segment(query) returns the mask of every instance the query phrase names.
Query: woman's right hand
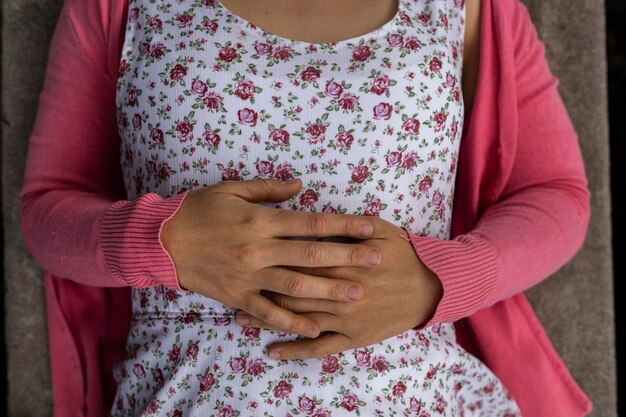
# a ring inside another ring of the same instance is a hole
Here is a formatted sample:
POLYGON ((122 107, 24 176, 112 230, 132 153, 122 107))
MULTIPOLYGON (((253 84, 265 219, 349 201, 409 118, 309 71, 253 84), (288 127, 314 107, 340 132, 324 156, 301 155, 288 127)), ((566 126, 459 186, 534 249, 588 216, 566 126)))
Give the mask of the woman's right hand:
POLYGON ((200 189, 190 191, 173 217, 164 222, 160 236, 161 242, 174 262, 179 284, 183 288, 217 300, 230 308, 243 310, 279 329, 313 338, 320 333, 318 322, 277 305, 260 293, 265 290, 292 296, 350 302, 363 297, 363 287, 357 282, 305 274, 288 269, 284 266, 314 267, 337 266, 351 266, 374 267, 381 262, 381 252, 372 246, 358 243, 345 243, 282 239, 282 237, 320 237, 343 236, 356 239, 363 239, 373 235, 375 223, 366 216, 314 213, 272 208, 255 203, 266 201, 281 202, 296 194, 302 185, 299 179, 290 183, 272 179, 258 179, 245 181, 225 181, 200 189))

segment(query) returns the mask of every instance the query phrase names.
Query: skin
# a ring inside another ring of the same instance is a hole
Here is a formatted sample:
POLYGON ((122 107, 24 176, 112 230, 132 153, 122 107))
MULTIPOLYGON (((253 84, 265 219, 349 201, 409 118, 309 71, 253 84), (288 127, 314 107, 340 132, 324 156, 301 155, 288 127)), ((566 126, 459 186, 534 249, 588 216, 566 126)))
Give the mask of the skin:
MULTIPOLYGON (((320 357, 377 342, 424 324, 433 316, 443 292, 439 278, 422 263, 407 240, 406 232, 399 227, 378 217, 296 212, 291 213, 259 206, 256 201, 284 201, 301 190, 302 182, 285 185, 273 180, 229 181, 190 192, 177 214, 164 224, 161 239, 175 263, 180 286, 220 301, 232 308, 238 309, 237 320, 240 325, 266 328, 308 336, 305 340, 272 344, 268 354, 275 359, 302 359, 320 357), (282 240, 281 236, 345 236, 355 238, 354 243, 341 243, 282 240), (362 235, 359 230, 366 223, 374 228, 370 236, 362 235), (371 251, 380 255, 378 262, 367 263, 371 251), (354 288, 356 299, 348 298, 349 288, 354 288), (197 216, 199 212, 211 212, 214 216, 197 216), (211 239, 203 231, 211 230, 211 239)), ((397 0, 318 0, 314 2, 295 2, 291 0, 221 0, 222 4, 235 14, 270 32, 287 38, 316 43, 346 39, 370 32, 391 19, 397 10, 397 0), (344 15, 354 16, 352 25, 342 21, 344 15)), ((480 0, 466 0, 466 23, 462 85, 466 115, 470 113, 477 84, 479 54, 480 0)))

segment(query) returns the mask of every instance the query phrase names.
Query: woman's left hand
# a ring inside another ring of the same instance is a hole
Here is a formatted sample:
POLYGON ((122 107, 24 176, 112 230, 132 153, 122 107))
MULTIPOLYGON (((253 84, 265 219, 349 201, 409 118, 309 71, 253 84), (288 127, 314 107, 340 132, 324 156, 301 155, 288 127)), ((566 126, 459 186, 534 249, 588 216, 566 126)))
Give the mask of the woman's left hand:
MULTIPOLYGON (((291 269, 313 275, 358 281, 362 283, 366 294, 358 301, 347 302, 295 297, 269 292, 262 293, 280 306, 311 318, 319 323, 322 334, 316 338, 272 344, 269 348, 269 355, 275 359, 302 359, 320 357, 375 343, 426 323, 433 315, 443 293, 443 289, 439 278, 420 261, 408 239, 406 231, 380 218, 375 224, 373 237, 359 241, 379 248, 382 254, 382 261, 376 267, 334 267, 312 268, 290 267, 291 269)), ((237 322, 246 327, 258 327, 276 330, 259 319, 242 311, 237 312, 237 322)))

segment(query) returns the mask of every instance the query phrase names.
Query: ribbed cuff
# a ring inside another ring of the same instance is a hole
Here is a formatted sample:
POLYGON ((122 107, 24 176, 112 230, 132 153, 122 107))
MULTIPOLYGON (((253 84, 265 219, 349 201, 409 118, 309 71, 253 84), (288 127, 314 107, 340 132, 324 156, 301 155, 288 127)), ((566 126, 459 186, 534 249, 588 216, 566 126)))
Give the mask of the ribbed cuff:
POLYGON ((163 224, 176 214, 189 190, 186 190, 166 200, 156 193, 147 193, 132 201, 122 200, 113 203, 106 211, 101 224, 100 243, 105 264, 113 277, 128 286, 139 288, 145 288, 161 284, 173 289, 183 291, 179 284, 174 263, 170 255, 163 246, 160 237, 163 224))
POLYGON ((417 255, 424 265, 438 276, 443 286, 443 295, 432 318, 424 324, 418 327, 419 329, 445 322, 452 322, 472 314, 484 306, 485 302, 493 293, 496 286, 498 275, 498 261, 496 249, 484 239, 476 235, 468 234, 461 235, 452 240, 444 240, 431 236, 418 236, 403 226, 417 255))

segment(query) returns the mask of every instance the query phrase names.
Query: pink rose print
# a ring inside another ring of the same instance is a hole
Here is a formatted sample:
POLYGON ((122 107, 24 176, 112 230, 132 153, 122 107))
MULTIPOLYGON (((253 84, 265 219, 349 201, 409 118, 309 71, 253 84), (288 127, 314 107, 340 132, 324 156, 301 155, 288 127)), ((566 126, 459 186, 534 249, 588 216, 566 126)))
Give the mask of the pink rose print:
POLYGON ((394 151, 389 153, 386 157, 387 166, 392 167, 392 166, 396 166, 400 164, 402 157, 402 156, 401 152, 394 151))
POLYGON ((339 132, 335 137, 337 141, 337 144, 340 148, 345 149, 350 149, 351 146, 354 139, 353 135, 349 132, 343 131, 344 132, 339 132))
POLYGON ((194 80, 192 83, 192 87, 191 89, 192 93, 197 95, 201 97, 207 92, 208 88, 208 86, 203 81, 199 80, 194 80))
POLYGON ((258 115, 256 114, 258 113, 253 110, 248 108, 243 108, 245 109, 238 110, 237 114, 239 123, 242 124, 252 126, 256 126, 258 115))
POLYGON ((402 397, 406 391, 406 386, 402 381, 398 381, 392 388, 392 395, 396 397, 402 397))
POLYGON ((153 31, 162 29, 163 25, 163 22, 158 18, 154 17, 149 19, 148 18, 147 25, 148 29, 153 31))
POLYGON ((232 417, 234 416, 234 412, 232 406, 228 405, 223 407, 218 411, 218 417, 232 417))
POLYGON ((259 174, 265 176, 269 175, 273 175, 274 171, 274 166, 273 162, 269 161, 260 161, 260 162, 256 164, 256 168, 259 174))
POLYGON ((353 411, 358 408, 359 404, 359 399, 356 394, 350 393, 345 395, 344 395, 342 400, 341 403, 341 407, 347 410, 348 411, 353 411))
POLYGON ((276 168, 276 173, 275 178, 279 179, 280 180, 285 181, 289 180, 293 178, 293 174, 292 171, 293 169, 291 163, 280 163, 276 168))
POLYGON ((435 191, 432 198, 432 202, 435 207, 438 208, 441 206, 442 202, 442 195, 439 191, 435 191))
POLYGON ((250 375, 255 377, 260 375, 265 369, 265 364, 261 358, 255 358, 254 360, 250 361, 247 372, 250 375))
POLYGON ((178 362, 180 354, 180 346, 176 345, 169 351, 168 356, 168 358, 169 362, 174 363, 178 362))
POLYGON ((220 48, 218 55, 219 59, 225 62, 230 62, 234 60, 238 57, 237 51, 233 48, 228 46, 223 46, 225 47, 220 48))
POLYGON ((212 91, 210 91, 204 96, 202 100, 204 105, 209 109, 211 110, 215 110, 219 109, 222 103, 223 99, 223 97, 217 93, 212 91))
POLYGON ((262 55, 271 56, 273 48, 272 45, 267 44, 267 43, 260 42, 255 45, 255 50, 258 55, 262 55))
POLYGON ((242 330, 241 334, 243 335, 245 340, 248 341, 253 340, 259 338, 260 332, 260 328, 246 327, 245 326, 242 330))
POLYGON ((343 91, 343 87, 338 83, 334 81, 326 84, 325 94, 328 96, 335 98, 339 98, 341 95, 343 91))
POLYGON ((239 172, 236 170, 231 168, 227 168, 222 171, 222 175, 221 177, 222 181, 231 180, 235 181, 239 181, 240 179, 239 172))
POLYGON ((435 120, 436 125, 434 129, 435 131, 439 131, 443 129, 444 128, 444 124, 446 120, 447 116, 442 112, 437 112, 434 117, 434 122, 435 120))
POLYGON ((176 64, 174 67, 170 72, 170 79, 174 81, 179 81, 183 79, 186 76, 187 72, 186 68, 181 64, 176 64))
POLYGON ((388 75, 385 74, 378 77, 372 81, 370 89, 374 93, 378 95, 384 94, 388 92, 391 81, 388 75))
POLYGON ((288 132, 282 129, 278 128, 270 132, 269 137, 273 144, 280 147, 281 146, 287 145, 289 144, 290 136, 288 132))
POLYGON ((344 110, 353 110, 358 104, 358 99, 359 97, 354 94, 350 93, 345 93, 339 100, 338 102, 340 107, 344 110))
POLYGON ((211 390, 211 388, 215 385, 216 381, 214 374, 209 371, 207 371, 200 381, 200 390, 204 392, 211 390))
POLYGON ((382 204, 381 200, 379 198, 375 198, 375 199, 367 203, 367 204, 364 210, 364 215, 369 216, 379 216, 382 204))
POLYGON ((164 134, 162 130, 157 128, 153 128, 150 132, 150 138, 153 142, 161 144, 164 143, 164 134))
POLYGON ((312 123, 306 128, 307 135, 307 139, 308 143, 313 144, 317 144, 323 142, 325 139, 325 135, 326 127, 321 124, 317 123, 312 123))
POLYGON ((255 91, 255 86, 253 82, 249 80, 244 80, 238 82, 236 86, 234 94, 238 97, 244 100, 248 99, 254 95, 255 91))
POLYGON ((229 363, 231 369, 233 373, 240 373, 246 370, 246 359, 242 357, 238 357, 230 360, 229 363))
POLYGON ((315 402, 308 397, 306 396, 301 396, 298 400, 298 410, 300 411, 308 414, 312 414, 316 406, 315 402))
POLYGON ((436 57, 433 57, 429 62, 429 67, 430 71, 435 72, 435 73, 439 72, 442 66, 442 63, 440 59, 436 57))
POLYGON ((283 399, 288 397, 289 395, 292 391, 292 385, 283 380, 282 379, 279 383, 274 386, 273 391, 273 395, 277 398, 283 399))
POLYGON ((193 361, 197 360, 199 349, 198 342, 196 342, 189 345, 186 352, 186 358, 193 361))
POLYGON ((369 176, 370 175, 369 170, 367 166, 358 166, 353 169, 351 179, 353 182, 360 183, 364 182, 369 176))
POLYGON ((431 177, 427 175, 419 182, 418 188, 420 192, 427 192, 430 188, 432 185, 433 181, 431 177))
POLYGON ((176 127, 176 131, 180 134, 179 135, 178 137, 181 143, 184 142, 191 140, 193 136, 193 131, 194 127, 191 123, 184 121, 178 123, 176 127))
POLYGON ((337 357, 335 356, 328 356, 326 357, 325 357, 322 363, 322 370, 327 373, 331 374, 337 371, 339 367, 339 363, 337 357))
POLYGON ((403 36, 400 34, 395 33, 397 34, 392 34, 387 37, 387 41, 390 47, 396 47, 402 45, 403 40, 403 36))
POLYGON ((388 364, 385 358, 381 355, 376 355, 372 358, 371 363, 371 368, 378 372, 383 372, 387 371, 388 367, 388 364))
POLYGON ((212 130, 207 130, 203 133, 203 137, 204 143, 207 147, 212 148, 217 148, 219 145, 221 141, 221 137, 217 133, 212 130))
POLYGON ((377 119, 389 120, 391 116, 392 112, 392 105, 388 103, 381 102, 373 108, 373 116, 376 120, 377 119))
POLYGON ((315 68, 311 66, 309 66, 303 71, 302 72, 300 76, 301 80, 308 83, 314 83, 320 76, 320 72, 315 68))
POLYGON ((406 170, 410 170, 414 168, 417 164, 417 154, 415 151, 411 151, 406 155, 405 156, 402 162, 402 167, 406 170))
POLYGON ((132 124, 133 122, 133 130, 138 131, 136 130, 141 130, 142 126, 142 122, 141 115, 139 114, 135 114, 133 117, 132 124))
POLYGON ((137 363, 133 367, 133 372, 137 378, 144 378, 146 374, 143 366, 142 365, 137 363))
POLYGON ((420 43, 417 37, 413 36, 409 36, 405 41, 404 47, 409 50, 413 50, 412 51, 416 50, 420 48, 420 43))
POLYGON ((300 197, 300 203, 302 206, 309 207, 313 206, 314 203, 318 201, 318 197, 317 193, 313 190, 311 189, 307 189, 300 197))
POLYGON ((275 48, 273 56, 277 59, 281 61, 286 61, 292 58, 293 57, 293 53, 291 47, 287 46, 279 46, 275 48))
POLYGON ((357 61, 364 61, 368 59, 372 54, 370 47, 363 45, 359 46, 358 46, 353 49, 352 58, 357 61))
POLYGON ((152 45, 150 51, 150 55, 153 59, 157 59, 157 60, 163 57, 165 53, 165 48, 163 44, 159 42, 152 45))
POLYGON ((403 122, 402 127, 402 128, 406 134, 414 134, 419 132, 420 123, 418 119, 414 118, 408 118, 403 122))
POLYGON ((361 366, 365 366, 369 365, 370 361, 370 355, 367 351, 363 350, 359 350, 354 354, 356 362, 356 363, 361 366))
POLYGON ((187 27, 191 25, 193 17, 185 13, 183 13, 176 16, 175 19, 178 23, 178 27, 181 28, 187 27))

